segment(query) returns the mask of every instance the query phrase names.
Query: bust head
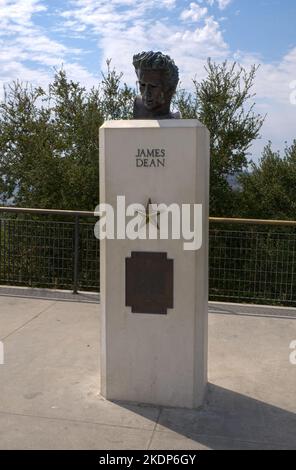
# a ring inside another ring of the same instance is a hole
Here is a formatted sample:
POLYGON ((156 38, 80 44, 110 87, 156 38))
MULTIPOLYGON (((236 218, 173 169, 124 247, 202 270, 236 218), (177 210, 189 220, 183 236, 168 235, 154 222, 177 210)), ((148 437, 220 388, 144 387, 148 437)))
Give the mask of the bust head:
POLYGON ((170 107, 171 101, 176 89, 179 79, 178 69, 174 62, 170 57, 159 52, 155 52, 150 51, 138 54, 133 57, 133 62, 139 82, 139 86, 141 95, 141 102, 136 101, 135 117, 152 118, 170 118, 170 107), (141 112, 141 107, 143 108, 141 112))

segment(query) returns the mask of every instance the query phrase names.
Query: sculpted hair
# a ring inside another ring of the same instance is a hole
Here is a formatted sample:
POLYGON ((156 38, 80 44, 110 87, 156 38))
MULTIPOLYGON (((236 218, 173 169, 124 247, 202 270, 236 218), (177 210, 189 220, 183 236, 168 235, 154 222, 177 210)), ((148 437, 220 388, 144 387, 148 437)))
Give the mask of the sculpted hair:
POLYGON ((173 94, 175 92, 179 79, 179 75, 178 68, 173 60, 167 55, 162 54, 161 52, 156 52, 151 51, 147 52, 142 52, 133 56, 133 64, 135 68, 138 78, 140 70, 160 70, 164 71, 166 76, 167 88, 172 90, 173 94))

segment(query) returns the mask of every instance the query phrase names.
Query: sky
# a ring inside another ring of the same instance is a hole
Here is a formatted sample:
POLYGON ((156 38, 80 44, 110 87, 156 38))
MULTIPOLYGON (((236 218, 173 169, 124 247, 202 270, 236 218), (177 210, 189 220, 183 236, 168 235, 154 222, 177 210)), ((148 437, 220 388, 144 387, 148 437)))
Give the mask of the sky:
POLYGON ((135 88, 136 79, 132 64, 132 55, 145 50, 159 50, 171 56, 179 67, 181 83, 184 88, 191 90, 193 77, 199 81, 206 76, 204 68, 208 56, 217 62, 236 61, 247 69, 253 64, 259 65, 254 86, 256 111, 267 116, 260 138, 251 148, 252 158, 257 161, 266 142, 272 140, 275 149, 283 150, 286 142, 291 143, 296 136, 295 124, 296 120, 296 0, 86 0, 0 0, 0 94, 4 85, 17 79, 45 86, 52 80, 55 68, 64 67, 70 77, 80 82, 88 88, 99 83, 102 71, 106 70, 106 59, 111 58, 116 70, 124 72, 124 81, 135 88))

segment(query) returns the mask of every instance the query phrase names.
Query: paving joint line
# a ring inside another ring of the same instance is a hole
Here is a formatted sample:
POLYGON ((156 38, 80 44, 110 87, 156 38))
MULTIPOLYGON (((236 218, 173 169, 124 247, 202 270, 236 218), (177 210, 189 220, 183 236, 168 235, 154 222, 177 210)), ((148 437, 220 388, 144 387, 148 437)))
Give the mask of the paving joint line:
POLYGON ((49 305, 40 312, 23 324, 7 335, 5 337, 1 338, 1 341, 4 341, 14 334, 21 330, 22 329, 30 323, 39 317, 48 310, 56 304, 56 302, 55 301, 51 301, 51 304, 49 305))
POLYGON ((154 424, 153 430, 148 443, 147 450, 150 450, 152 444, 153 438, 155 434, 157 426, 159 422, 160 418, 163 408, 164 407, 160 407, 159 409, 157 418, 154 424))
POLYGON ((211 314, 223 315, 234 316, 256 317, 262 318, 266 318, 295 320, 296 316, 294 315, 285 315, 265 314, 258 314, 246 312, 233 312, 223 311, 213 310, 209 310, 208 313, 211 314))
POLYGON ((70 418, 56 417, 52 417, 41 415, 37 415, 21 413, 11 412, 0 410, 0 415, 19 417, 48 420, 51 421, 58 421, 71 423, 76 424, 86 424, 99 426, 103 426, 115 428, 119 428, 135 430, 147 431, 148 432, 152 430, 144 428, 135 426, 131 426, 119 424, 114 424, 94 421, 90 421, 70 418))
POLYGON ((196 441, 196 439, 201 438, 211 439, 226 440, 231 440, 235 443, 239 443, 240 442, 250 444, 259 444, 271 446, 272 445, 278 445, 282 447, 285 447, 285 445, 276 443, 274 441, 262 440, 254 441, 252 440, 233 437, 227 436, 222 436, 218 434, 215 434, 211 435, 207 434, 193 433, 193 436, 191 437, 185 435, 181 432, 171 430, 167 428, 168 429, 156 431, 159 433, 164 434, 169 432, 173 432, 181 436, 180 439, 188 439, 193 440, 199 443, 202 443, 198 441, 196 441))

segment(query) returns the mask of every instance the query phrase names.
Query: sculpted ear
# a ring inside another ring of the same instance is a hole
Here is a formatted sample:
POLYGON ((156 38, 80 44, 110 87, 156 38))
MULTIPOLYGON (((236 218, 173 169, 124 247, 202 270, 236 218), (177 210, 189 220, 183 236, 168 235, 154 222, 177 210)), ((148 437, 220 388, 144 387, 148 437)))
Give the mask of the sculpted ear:
POLYGON ((175 92, 176 91, 172 88, 170 88, 166 90, 166 94, 167 98, 172 99, 173 96, 175 92))

